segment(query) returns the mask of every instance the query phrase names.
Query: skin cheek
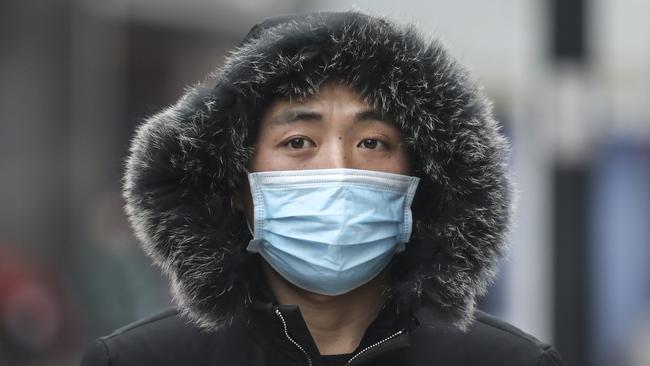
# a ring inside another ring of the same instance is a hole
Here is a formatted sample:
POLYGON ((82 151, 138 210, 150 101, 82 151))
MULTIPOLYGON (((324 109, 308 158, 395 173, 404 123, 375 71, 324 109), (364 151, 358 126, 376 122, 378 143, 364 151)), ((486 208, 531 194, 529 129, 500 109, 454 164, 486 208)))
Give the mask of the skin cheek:
POLYGON ((261 141, 257 146, 261 146, 254 156, 249 167, 250 171, 255 172, 275 170, 284 170, 280 169, 276 165, 282 166, 282 164, 277 164, 283 160, 281 156, 277 156, 277 155, 270 146, 275 146, 276 143, 272 142, 261 141))
POLYGON ((404 151, 392 151, 378 157, 374 156, 369 157, 362 153, 358 153, 353 160, 355 168, 367 170, 380 171, 390 173, 406 175, 410 175, 410 170, 408 162, 404 157, 404 151))

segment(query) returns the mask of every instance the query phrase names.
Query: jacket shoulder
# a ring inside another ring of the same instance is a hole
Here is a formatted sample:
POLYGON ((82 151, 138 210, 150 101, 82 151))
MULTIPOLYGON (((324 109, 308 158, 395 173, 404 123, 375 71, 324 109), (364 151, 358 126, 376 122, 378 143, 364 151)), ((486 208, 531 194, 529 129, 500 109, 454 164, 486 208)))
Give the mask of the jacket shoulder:
POLYGON ((197 327, 181 316, 177 309, 169 309, 120 328, 108 335, 96 339, 87 349, 81 361, 81 366, 93 366, 108 365, 112 366, 133 365, 154 365, 158 366, 169 365, 204 365, 217 364, 216 359, 222 355, 228 346, 227 339, 236 340, 241 346, 242 338, 236 334, 244 330, 233 327, 214 332, 208 332, 197 327))
POLYGON ((514 365, 547 366, 563 364, 556 349, 550 345, 537 339, 533 336, 510 324, 478 310, 474 315, 474 322, 464 331, 448 327, 425 324, 417 330, 412 338, 414 346, 422 350, 416 354, 425 354, 432 359, 448 365, 464 365, 468 364, 481 365, 497 365, 501 366, 514 365))

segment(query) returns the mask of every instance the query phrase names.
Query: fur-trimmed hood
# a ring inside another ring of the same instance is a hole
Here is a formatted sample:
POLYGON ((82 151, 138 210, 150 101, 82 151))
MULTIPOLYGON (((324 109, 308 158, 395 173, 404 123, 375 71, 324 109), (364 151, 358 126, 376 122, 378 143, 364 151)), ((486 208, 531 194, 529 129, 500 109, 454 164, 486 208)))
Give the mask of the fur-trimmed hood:
POLYGON ((353 11, 275 18, 254 26, 240 47, 231 53, 223 66, 205 81, 189 89, 177 103, 144 121, 133 138, 124 178, 124 195, 128 217, 145 251, 169 277, 176 300, 184 313, 206 328, 217 328, 257 298, 260 288, 257 257, 245 249, 251 237, 243 214, 233 205, 233 194, 246 180, 248 162, 253 153, 257 123, 265 107, 276 98, 311 96, 327 80, 341 81, 359 92, 368 104, 388 116, 399 127, 410 154, 413 171, 421 180, 413 205, 413 235, 404 252, 392 259, 393 299, 406 306, 432 305, 440 317, 462 328, 471 321, 476 296, 482 294, 493 277, 498 256, 503 252, 511 208, 511 186, 506 165, 508 146, 491 114, 490 103, 439 41, 423 37, 415 29, 353 11))

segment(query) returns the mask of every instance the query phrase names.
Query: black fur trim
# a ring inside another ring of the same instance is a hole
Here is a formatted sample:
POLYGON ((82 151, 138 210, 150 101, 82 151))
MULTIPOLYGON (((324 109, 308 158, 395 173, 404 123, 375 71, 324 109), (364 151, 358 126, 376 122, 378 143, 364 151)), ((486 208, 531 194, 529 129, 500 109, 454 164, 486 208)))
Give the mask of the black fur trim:
POLYGON ((469 79, 467 73, 438 41, 425 39, 413 28, 398 26, 384 19, 351 12, 334 14, 313 14, 254 28, 245 42, 229 56, 224 66, 203 83, 189 89, 176 104, 143 122, 133 139, 124 180, 125 211, 145 250, 170 278, 175 298, 185 313, 203 327, 214 329, 232 320, 234 315, 254 299, 259 283, 254 256, 244 250, 250 238, 243 215, 233 207, 232 194, 246 178, 246 167, 253 150, 257 122, 264 109, 273 99, 303 97, 316 93, 324 82, 337 80, 360 92, 368 104, 389 116, 400 129, 411 154, 414 173, 422 179, 415 199, 413 236, 405 252, 395 257, 392 264, 394 300, 407 306, 434 305, 441 317, 464 329, 470 323, 476 297, 484 292, 495 274, 495 264, 504 248, 511 208, 512 189, 507 170, 508 145, 492 116, 489 102, 469 79))

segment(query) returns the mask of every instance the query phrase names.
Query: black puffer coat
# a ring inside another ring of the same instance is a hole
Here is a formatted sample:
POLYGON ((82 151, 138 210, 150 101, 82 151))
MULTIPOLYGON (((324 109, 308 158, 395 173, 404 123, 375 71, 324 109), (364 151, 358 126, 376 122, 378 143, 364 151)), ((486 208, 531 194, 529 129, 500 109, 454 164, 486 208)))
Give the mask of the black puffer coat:
POLYGON ((555 349, 537 340, 512 326, 481 312, 475 313, 475 320, 464 333, 456 328, 440 327, 429 310, 425 306, 412 318, 412 329, 401 328, 387 310, 369 327, 360 346, 351 355, 320 356, 296 307, 267 305, 251 311, 248 325, 239 319, 218 331, 206 332, 190 324, 173 309, 122 328, 110 335, 96 340, 89 348, 80 366, 294 366, 331 366, 335 365, 398 366, 423 365, 438 366, 555 366, 562 365, 560 357, 555 349))
POLYGON ((371 326, 351 364, 372 360, 378 364, 503 365, 531 365, 560 364, 556 353, 530 336, 474 310, 475 298, 483 293, 494 275, 496 263, 503 250, 510 216, 512 188, 506 164, 509 147, 491 113, 490 105, 467 74, 438 41, 424 38, 415 29, 355 12, 315 14, 273 18, 255 26, 218 72, 190 90, 174 105, 144 122, 133 139, 124 182, 124 194, 128 216, 143 247, 170 279, 180 314, 170 312, 128 327, 100 341, 88 352, 85 365, 159 365, 184 364, 262 365, 323 364, 297 310, 266 300, 264 280, 260 280, 258 256, 245 250, 250 238, 244 215, 233 206, 233 195, 246 179, 246 166, 253 152, 258 120, 265 108, 276 98, 303 97, 317 93, 320 85, 335 79, 360 93, 369 105, 390 118, 400 129, 410 157, 412 170, 421 180, 413 205, 413 234, 405 250, 391 261, 392 297, 377 321, 371 326))

